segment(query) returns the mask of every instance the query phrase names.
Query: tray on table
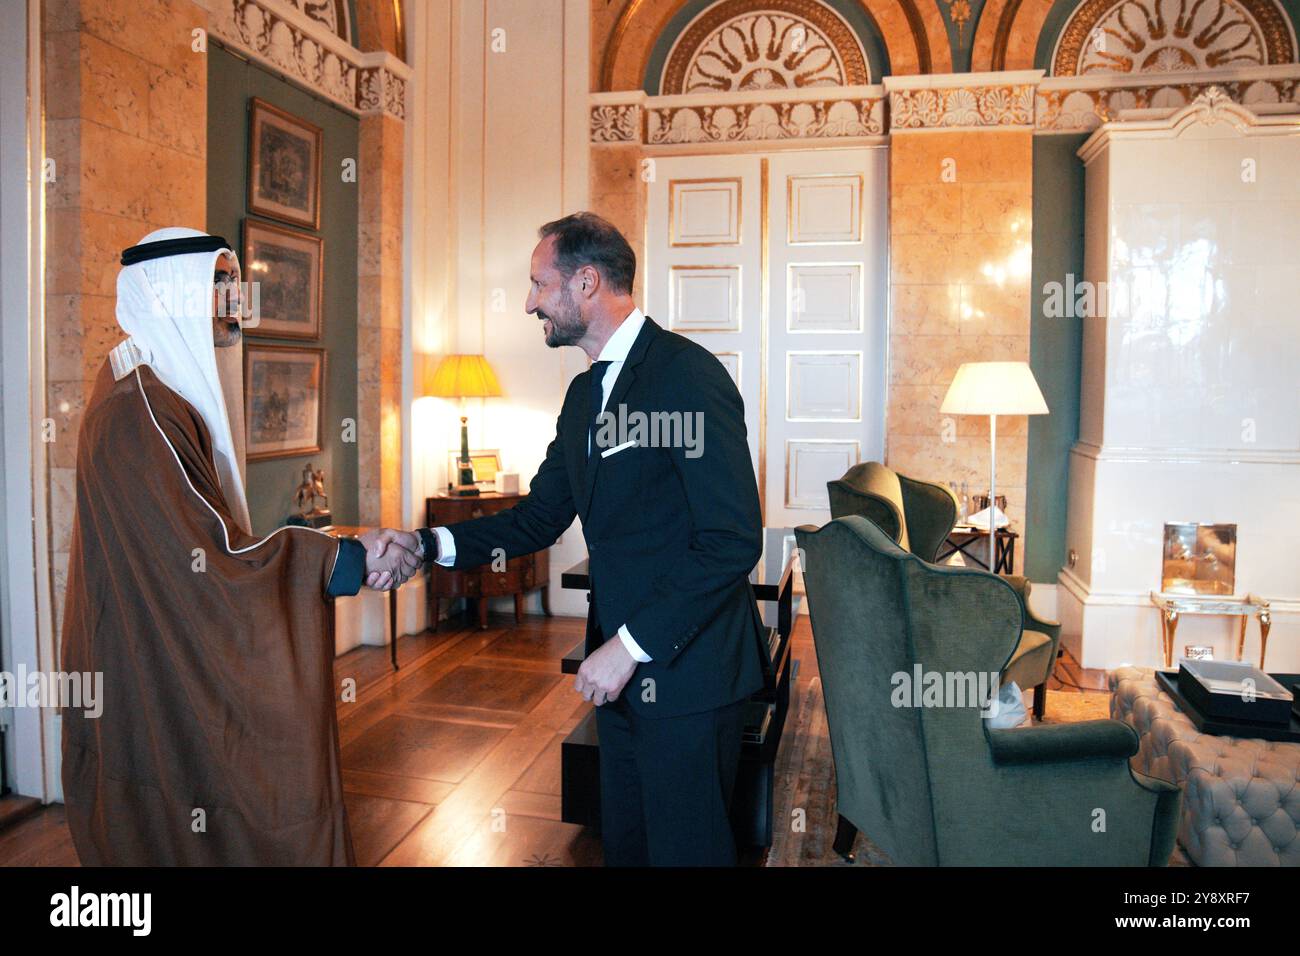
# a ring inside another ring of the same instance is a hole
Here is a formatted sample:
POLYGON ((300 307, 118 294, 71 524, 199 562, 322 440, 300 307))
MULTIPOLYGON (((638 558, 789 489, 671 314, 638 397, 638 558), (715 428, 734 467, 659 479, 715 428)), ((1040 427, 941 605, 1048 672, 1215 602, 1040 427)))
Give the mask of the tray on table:
MULTIPOLYGON (((1293 711, 1289 724, 1267 723, 1207 717, 1182 694, 1178 686, 1177 671, 1156 670, 1155 679, 1160 689, 1169 695, 1181 712, 1187 716, 1199 732, 1219 736, 1229 736, 1237 738, 1300 743, 1300 720, 1293 711)), ((1271 677, 1292 691, 1300 681, 1300 674, 1272 673, 1271 677)))

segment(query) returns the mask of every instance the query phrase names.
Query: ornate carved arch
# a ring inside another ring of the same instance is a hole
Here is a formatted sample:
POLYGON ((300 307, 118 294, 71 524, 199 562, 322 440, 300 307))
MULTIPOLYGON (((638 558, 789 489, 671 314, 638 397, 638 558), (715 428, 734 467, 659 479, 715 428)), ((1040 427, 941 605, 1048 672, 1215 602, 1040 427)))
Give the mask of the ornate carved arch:
POLYGON ((353 42, 352 30, 346 0, 287 0, 288 4, 303 13, 310 19, 324 26, 337 36, 347 42, 353 42))
POLYGON ((1295 40, 1285 13, 1270 0, 1086 0, 1070 16, 1059 38, 1052 60, 1051 75, 1061 76, 1091 73, 1142 73, 1235 68, 1295 62, 1295 40))
POLYGON ((814 0, 767 0, 758 11, 750 0, 724 0, 699 15, 678 38, 665 64, 659 91, 664 95, 700 92, 731 92, 741 90, 822 86, 865 85, 871 82, 866 56, 851 28, 829 7, 814 0))
MULTIPOLYGON (((890 63, 890 72, 896 75, 948 71, 953 67, 945 26, 937 5, 926 0, 854 0, 874 25, 882 40, 890 63)), ((593 41, 600 46, 593 57, 599 91, 640 89, 651 53, 656 42, 689 0, 625 0, 604 44, 596 36, 593 41)), ((820 8, 819 17, 828 13, 838 21, 843 22, 831 8, 817 0, 740 0, 739 6, 751 12, 803 12, 808 15, 809 8, 820 8)), ((714 10, 728 5, 731 0, 720 0, 716 7, 709 8, 696 22, 714 14, 714 10)), ((675 47, 688 46, 680 38, 675 47)), ((861 46, 854 40, 854 45, 861 55, 861 46)))
MULTIPOLYGON (((1288 17, 1274 0, 1083 0, 1069 17, 1055 45, 1048 72, 1057 76, 1087 73, 1132 73, 1211 69, 1294 62, 1296 58, 1296 40, 1288 17)), ((972 70, 1031 69, 1044 27, 1056 0, 989 0, 982 11, 973 45, 972 70)))
POLYGON ((988 0, 981 12, 972 47, 972 71, 1032 69, 1038 36, 1056 0, 988 0))
POLYGON ((411 0, 356 0, 357 20, 354 31, 353 45, 365 52, 385 50, 405 62, 406 58, 405 24, 404 3, 411 0))

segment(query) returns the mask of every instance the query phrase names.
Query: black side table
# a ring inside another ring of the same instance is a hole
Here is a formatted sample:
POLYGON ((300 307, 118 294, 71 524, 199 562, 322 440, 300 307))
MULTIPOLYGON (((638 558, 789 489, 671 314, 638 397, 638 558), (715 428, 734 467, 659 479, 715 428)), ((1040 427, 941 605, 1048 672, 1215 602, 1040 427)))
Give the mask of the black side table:
MULTIPOLYGON (((988 532, 971 528, 955 528, 947 537, 937 554, 935 563, 943 563, 954 554, 959 553, 983 569, 988 570, 987 558, 988 552, 988 532)), ((1012 574, 1015 562, 1015 548, 1018 533, 1005 528, 998 528, 996 537, 994 573, 1012 574)))
MULTIPOLYGON (((793 667, 790 642, 795 618, 793 554, 782 567, 779 579, 772 583, 751 579, 757 601, 770 603, 764 618, 768 625, 769 661, 765 687, 751 696, 747 704, 747 726, 733 795, 732 820, 739 846, 768 847, 773 842, 775 764, 789 707, 793 667)), ((561 763, 562 821, 597 828, 600 820, 599 768, 599 744, 593 707, 562 743, 561 763)), ((589 590, 588 564, 586 560, 562 573, 561 584, 564 589, 589 590)), ((585 641, 579 643, 561 660, 561 672, 575 675, 585 656, 585 641)))

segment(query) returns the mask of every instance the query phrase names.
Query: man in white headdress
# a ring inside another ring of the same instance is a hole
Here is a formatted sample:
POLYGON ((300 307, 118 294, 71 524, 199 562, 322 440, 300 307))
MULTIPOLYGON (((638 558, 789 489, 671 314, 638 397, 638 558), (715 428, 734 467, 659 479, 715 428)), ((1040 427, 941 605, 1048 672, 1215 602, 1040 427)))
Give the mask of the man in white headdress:
POLYGON ((84 864, 351 864, 354 860, 340 777, 329 597, 357 592, 364 577, 380 588, 402 582, 420 563, 383 531, 343 540, 312 529, 286 526, 259 540, 251 534, 244 484, 239 266, 225 239, 175 227, 151 233, 123 254, 117 286, 116 320, 128 337, 113 349, 100 372, 83 419, 77 455, 76 507, 62 638, 64 671, 103 673, 104 705, 97 719, 70 708, 63 713, 63 781, 68 820, 77 852, 84 864))

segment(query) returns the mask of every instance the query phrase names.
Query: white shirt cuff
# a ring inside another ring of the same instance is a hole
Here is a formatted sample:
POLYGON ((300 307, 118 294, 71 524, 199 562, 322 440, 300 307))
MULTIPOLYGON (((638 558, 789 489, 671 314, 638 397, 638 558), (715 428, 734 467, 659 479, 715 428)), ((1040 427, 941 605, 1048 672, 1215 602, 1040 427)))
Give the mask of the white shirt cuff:
POLYGON ((440 526, 432 529, 438 540, 439 546, 439 555, 436 560, 437 564, 449 568, 454 566, 456 555, 456 549, 453 534, 445 527, 440 526))
POLYGON ((637 661, 642 663, 649 662, 653 659, 644 652, 640 646, 634 641, 625 624, 619 628, 617 634, 620 639, 632 657, 637 661))

